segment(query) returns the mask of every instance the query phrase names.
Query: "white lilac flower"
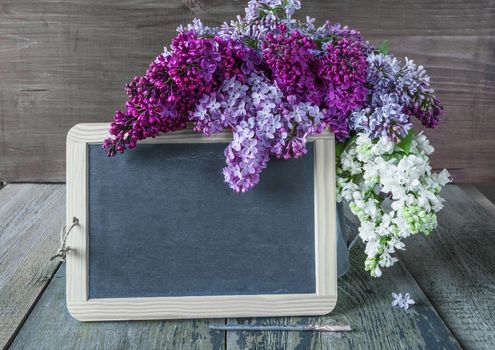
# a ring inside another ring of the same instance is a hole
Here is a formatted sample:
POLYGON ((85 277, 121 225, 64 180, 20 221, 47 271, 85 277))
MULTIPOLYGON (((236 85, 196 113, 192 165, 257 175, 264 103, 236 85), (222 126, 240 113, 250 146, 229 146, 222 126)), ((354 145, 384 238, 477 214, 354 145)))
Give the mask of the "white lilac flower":
POLYGON ((394 263, 398 261, 398 259, 397 258, 392 256, 389 252, 383 252, 381 256, 379 261, 379 265, 382 267, 389 267, 393 265, 394 263))
POLYGON ((349 202, 350 210, 360 219, 359 235, 364 242, 367 256, 365 267, 375 278, 381 275, 381 268, 392 266, 398 260, 394 255, 396 251, 404 249, 405 245, 402 239, 417 233, 430 234, 437 224, 436 213, 443 208, 443 200, 439 195, 441 188, 450 182, 449 173, 445 170, 437 174, 432 174, 427 153, 433 152, 426 138, 422 133, 413 137, 410 150, 408 154, 387 138, 373 140, 365 134, 361 134, 346 149, 341 155, 337 170, 338 177, 337 182, 338 198, 349 202), (383 204, 386 197, 392 199, 389 206, 383 204))
POLYGON ((416 140, 416 145, 420 151, 424 152, 427 155, 432 154, 434 150, 434 148, 430 145, 429 141, 423 133, 421 133, 417 135, 416 140))

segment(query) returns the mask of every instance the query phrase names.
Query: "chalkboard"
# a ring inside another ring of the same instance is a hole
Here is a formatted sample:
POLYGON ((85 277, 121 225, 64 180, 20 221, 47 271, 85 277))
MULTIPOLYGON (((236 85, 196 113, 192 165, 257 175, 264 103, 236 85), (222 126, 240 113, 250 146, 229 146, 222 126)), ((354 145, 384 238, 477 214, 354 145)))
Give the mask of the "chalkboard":
POLYGON ((108 124, 78 124, 69 132, 67 140, 67 224, 77 217, 79 223, 68 236, 67 273, 67 306, 72 315, 79 320, 109 320, 302 315, 317 315, 327 313, 335 306, 337 294, 336 278, 335 189, 334 138, 330 133, 311 138, 308 143, 306 155, 297 159, 283 160, 271 159, 257 186, 246 193, 234 193, 224 181, 222 170, 225 165, 224 151, 232 136, 229 132, 206 137, 188 129, 164 135, 140 143, 138 147, 112 158, 107 157, 101 146, 108 133, 108 124))
POLYGON ((194 295, 282 294, 295 293, 315 293, 314 174, 313 145, 309 143, 307 156, 287 161, 272 159, 262 174, 260 184, 246 193, 234 193, 223 180, 222 169, 225 165, 224 143, 182 144, 148 144, 109 159, 99 144, 89 145, 89 298, 138 297, 194 295))

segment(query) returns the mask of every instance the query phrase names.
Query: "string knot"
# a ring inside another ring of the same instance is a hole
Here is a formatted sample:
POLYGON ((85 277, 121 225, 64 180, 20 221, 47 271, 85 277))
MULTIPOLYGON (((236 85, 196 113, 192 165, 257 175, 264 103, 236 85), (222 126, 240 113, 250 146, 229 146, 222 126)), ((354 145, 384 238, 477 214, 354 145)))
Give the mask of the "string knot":
POLYGON ((69 234, 74 227, 79 225, 79 220, 75 217, 73 217, 73 222, 67 231, 65 224, 62 228, 60 232, 60 245, 57 251, 57 253, 50 258, 51 261, 57 258, 62 262, 65 262, 67 254, 71 249, 69 246, 66 246, 66 241, 69 234))

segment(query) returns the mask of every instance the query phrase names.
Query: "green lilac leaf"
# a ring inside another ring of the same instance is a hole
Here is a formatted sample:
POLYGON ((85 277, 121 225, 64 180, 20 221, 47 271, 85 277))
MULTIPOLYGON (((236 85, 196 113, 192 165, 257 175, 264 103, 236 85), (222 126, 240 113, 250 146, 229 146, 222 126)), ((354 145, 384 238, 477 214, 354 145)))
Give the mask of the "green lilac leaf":
POLYGON ((354 143, 357 138, 358 135, 356 134, 355 133, 352 137, 344 142, 336 142, 335 149, 335 153, 337 158, 341 156, 341 154, 345 151, 354 143))
POLYGON ((381 53, 385 55, 388 54, 389 48, 389 43, 386 39, 378 48, 378 51, 381 53))
POLYGON ((410 129, 408 133, 397 145, 397 147, 401 150, 407 155, 411 154, 410 153, 412 142, 414 135, 414 130, 412 129, 410 129))
POLYGON ((335 151, 336 157, 340 157, 343 152, 345 148, 345 143, 343 143, 337 142, 335 145, 335 151))

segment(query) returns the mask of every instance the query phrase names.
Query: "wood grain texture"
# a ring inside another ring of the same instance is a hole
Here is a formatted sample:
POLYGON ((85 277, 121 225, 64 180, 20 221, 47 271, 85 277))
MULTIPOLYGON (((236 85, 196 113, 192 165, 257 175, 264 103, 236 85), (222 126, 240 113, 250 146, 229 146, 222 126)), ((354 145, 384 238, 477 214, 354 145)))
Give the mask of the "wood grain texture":
POLYGON ((449 168, 456 182, 495 181, 495 158, 492 153, 495 146, 495 140, 492 135, 495 131, 495 26, 495 1, 491 0, 464 1, 460 0, 442 0, 433 2, 425 0, 413 1, 403 1, 383 0, 377 1, 352 0, 348 1, 332 1, 304 2, 305 10, 320 19, 330 16, 333 21, 344 23, 361 31, 371 42, 378 44, 387 39, 390 44, 390 50, 399 58, 408 57, 425 66, 431 76, 432 84, 445 107, 444 120, 437 129, 425 131, 436 150, 432 157, 433 168, 449 168))
POLYGON ((456 186, 447 186, 442 193, 446 200, 445 207, 439 214, 439 228, 429 237, 417 236, 407 241, 407 251, 401 254, 400 258, 407 266, 427 296, 463 347, 471 349, 495 349, 495 263, 493 256, 495 249, 495 216, 483 208, 456 186))
POLYGON ((491 202, 495 205, 495 182, 493 183, 478 183, 473 185, 482 193, 483 197, 484 196, 491 202))
MULTIPOLYGON (((297 348, 334 349, 347 348, 414 349, 460 348, 448 329, 452 329, 456 337, 464 347, 476 349, 493 349, 493 285, 494 267, 491 255, 494 245, 494 217, 480 207, 455 186, 448 186, 443 194, 448 203, 441 215, 439 230, 427 238, 418 236, 407 241, 407 253, 401 257, 401 263, 390 269, 379 279, 373 279, 362 269, 364 258, 361 247, 356 247, 351 254, 351 272, 339 281, 339 302, 334 312, 328 316, 260 319, 240 319, 238 322, 268 324, 319 323, 326 324, 349 323, 355 331, 347 334, 292 332, 229 332, 227 336, 228 348, 293 349, 297 348), (418 304, 406 312, 390 307, 391 291, 410 292, 418 304), (448 326, 444 324, 436 313, 435 308, 448 326)), ((105 349, 121 348, 224 349, 224 332, 212 332, 207 329, 210 320, 195 321, 79 323, 70 317, 65 307, 64 269, 62 268, 43 294, 12 344, 13 349, 84 349, 88 348, 105 349)), ((14 203, 11 207, 20 208, 26 201, 24 197, 14 200, 15 194, 11 192, 1 196, 6 189, 44 185, 9 185, 0 192, 0 213, 4 207, 3 203, 14 203)), ((356 219, 346 211, 346 229, 355 230, 356 219)), ((37 212, 19 211, 31 218, 36 218, 37 212)), ((45 185, 54 189, 62 187, 45 185)))
MULTIPOLYGON (((337 273, 336 212, 336 178, 335 155, 335 143, 334 139, 325 139, 320 137, 325 135, 317 136, 315 143, 315 151, 314 192, 315 202, 314 206, 315 216, 315 239, 316 247, 315 254, 317 294, 332 297, 337 297, 337 273)), ((334 300, 331 309, 335 306, 336 300, 334 300)))
MULTIPOLYGON (((246 1, 191 0, 181 1, 138 0, 134 1, 109 0, 104 2, 95 0, 0 0, 0 150, 2 157, 0 164, 0 181, 65 181, 64 149, 66 132, 75 124, 82 122, 109 121, 115 109, 122 107, 125 99, 123 87, 134 75, 143 74, 148 64, 170 41, 178 25, 187 23, 195 16, 203 19, 207 24, 217 25, 243 12, 246 1)), ((358 29, 376 45, 388 38, 392 51, 399 57, 407 56, 426 66, 431 74, 433 83, 445 107, 445 119, 438 130, 427 133, 436 147, 432 162, 435 168, 449 168, 457 181, 495 181, 495 158, 491 153, 494 147, 495 115, 495 0, 464 1, 460 0, 375 1, 357 0, 341 1, 305 0, 299 17, 314 16, 320 21, 327 18, 347 24, 358 29)))
POLYGON ((494 201, 492 201, 486 196, 486 192, 489 195, 495 195, 495 183, 490 186, 486 186, 486 191, 482 192, 479 190, 478 185, 475 186, 471 184, 458 184, 459 187, 475 201, 483 208, 493 215, 495 216, 495 206, 494 201), (491 190, 492 192, 488 192, 491 190))
POLYGON ((59 231, 64 222, 65 212, 64 185, 56 185, 10 184, 0 190, 0 348, 4 347, 15 333, 53 275, 58 265, 58 261, 49 261, 50 256, 55 253, 58 245, 59 231))
MULTIPOLYGON (((334 137, 330 132, 313 137, 315 141, 315 232, 316 294, 225 295, 219 296, 200 296, 88 299, 88 272, 87 161, 87 143, 102 143, 108 134, 108 123, 86 123, 73 126, 67 136, 67 195, 66 224, 69 228, 73 217, 79 218, 79 225, 75 227, 67 239, 67 244, 71 249, 67 256, 67 306, 71 314, 77 319, 83 321, 112 320, 166 319, 263 316, 308 315, 322 315, 330 312, 336 304, 337 296, 335 205, 335 148, 334 137)), ((146 143, 184 143, 227 142, 231 140, 231 133, 218 133, 209 138, 186 129, 176 133, 166 134, 144 141, 146 143)))
POLYGON ((65 303, 65 269, 63 265, 59 270, 11 345, 11 349, 34 349, 38 350, 69 349, 102 349, 106 350, 117 349, 181 349, 185 350, 194 349, 208 350, 213 349, 224 349, 224 332, 213 332, 208 329, 209 320, 171 321, 100 322, 82 323, 75 320, 67 311, 65 303))
MULTIPOLYGON (((350 256, 351 268, 345 276, 339 279, 339 299, 336 307, 330 315, 318 317, 300 317, 243 319, 231 319, 228 323, 265 324, 349 324, 354 331, 347 333, 278 332, 227 332, 227 349, 460 349, 459 345, 406 268, 399 263, 387 270, 380 279, 371 278, 364 270, 364 254, 362 245, 357 245, 352 250, 350 256), (391 292, 409 292, 418 304, 406 311, 391 307, 391 292)), ((347 209, 346 216, 347 229, 355 230, 356 226, 351 214, 347 209)))
MULTIPOLYGON (((232 141, 232 133, 228 130, 208 136, 192 131, 192 123, 188 128, 179 130, 166 134, 162 134, 154 138, 149 138, 138 142, 141 143, 187 143, 227 143, 232 141)), ((75 143, 103 143, 104 139, 110 136, 108 132, 111 123, 82 123, 76 125, 70 129, 67 135, 67 141, 75 143)), ((326 130, 320 134, 307 137, 309 141, 322 140, 328 140, 333 143, 328 147, 334 147, 334 134, 326 130)), ((325 161, 334 167, 334 153, 328 155, 325 161)))

